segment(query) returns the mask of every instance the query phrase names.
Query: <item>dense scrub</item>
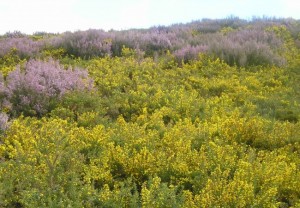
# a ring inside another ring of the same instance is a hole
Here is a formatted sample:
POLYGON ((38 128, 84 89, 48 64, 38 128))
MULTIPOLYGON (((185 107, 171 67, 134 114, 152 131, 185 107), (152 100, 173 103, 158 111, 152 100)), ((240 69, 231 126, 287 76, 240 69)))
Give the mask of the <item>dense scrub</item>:
POLYGON ((1 48, 0 69, 0 207, 300 207, 300 201, 300 107, 300 59, 298 46, 300 26, 297 20, 255 20, 248 22, 236 18, 221 20, 205 20, 188 24, 154 28, 147 30, 113 31, 108 32, 92 30, 58 35, 39 33, 34 36, 28 36, 18 33, 7 33, 0 41, 1 48), (32 44, 29 51, 18 43, 24 37, 24 44, 32 44), (7 46, 17 42, 12 48, 7 46))

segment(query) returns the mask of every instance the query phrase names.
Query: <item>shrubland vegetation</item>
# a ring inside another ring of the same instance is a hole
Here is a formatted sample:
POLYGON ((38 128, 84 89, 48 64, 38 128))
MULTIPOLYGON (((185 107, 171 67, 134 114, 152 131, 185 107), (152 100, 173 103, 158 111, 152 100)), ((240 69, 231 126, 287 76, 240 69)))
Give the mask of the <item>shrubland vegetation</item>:
POLYGON ((204 207, 300 207, 300 88, 300 21, 292 19, 255 19, 247 21, 232 17, 227 19, 198 21, 187 24, 179 24, 166 27, 162 26, 141 30, 113 31, 92 30, 51 34, 40 32, 33 35, 26 35, 19 32, 8 33, 0 37, 0 207, 204 207))

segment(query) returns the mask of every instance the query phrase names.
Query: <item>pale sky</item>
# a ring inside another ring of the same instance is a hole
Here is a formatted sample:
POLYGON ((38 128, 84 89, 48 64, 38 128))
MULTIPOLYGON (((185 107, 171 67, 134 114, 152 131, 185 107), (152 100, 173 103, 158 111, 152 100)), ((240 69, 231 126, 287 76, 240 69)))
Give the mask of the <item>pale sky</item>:
POLYGON ((0 0, 0 34, 7 32, 20 31, 24 33, 31 34, 35 32, 51 32, 55 33, 60 32, 93 29, 102 29, 106 30, 113 29, 117 30, 135 28, 147 28, 152 26, 167 25, 178 23, 185 23, 204 18, 225 18, 232 15, 245 19, 250 19, 254 16, 259 17, 265 16, 270 17, 291 17, 296 19, 300 19, 300 0, 0 0))

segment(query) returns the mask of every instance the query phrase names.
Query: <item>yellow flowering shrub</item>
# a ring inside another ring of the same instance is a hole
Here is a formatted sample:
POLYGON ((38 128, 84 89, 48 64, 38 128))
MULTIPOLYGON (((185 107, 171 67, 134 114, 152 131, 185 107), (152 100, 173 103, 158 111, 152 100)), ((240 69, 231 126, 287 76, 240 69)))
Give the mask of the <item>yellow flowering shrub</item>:
MULTIPOLYGON (((88 60, 75 60, 80 65, 84 65, 95 82, 95 92, 75 92, 64 97, 56 108, 42 118, 24 117, 14 118, 9 121, 7 130, 0 133, 0 207, 179 207, 298 207, 300 203, 299 175, 300 159, 299 89, 297 71, 273 66, 260 66, 249 68, 232 67, 218 59, 212 59, 203 55, 197 60, 177 66, 172 60, 172 54, 167 54, 167 60, 136 57, 135 52, 125 48, 123 57, 113 57, 95 58, 88 60)), ((59 51, 51 51, 59 56, 63 52, 59 51)))

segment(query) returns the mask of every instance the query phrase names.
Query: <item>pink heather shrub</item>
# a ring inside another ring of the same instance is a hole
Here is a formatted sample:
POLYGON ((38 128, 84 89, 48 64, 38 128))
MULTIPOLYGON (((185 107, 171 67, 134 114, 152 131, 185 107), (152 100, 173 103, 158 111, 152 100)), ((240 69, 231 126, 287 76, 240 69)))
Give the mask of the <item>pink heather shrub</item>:
POLYGON ((199 55, 199 53, 203 53, 207 52, 208 48, 208 46, 204 45, 199 45, 195 46, 187 45, 187 46, 182 48, 175 51, 174 50, 174 55, 177 60, 178 61, 182 61, 186 62, 190 60, 197 59, 199 55))
POLYGON ((0 71, 0 94, 1 94, 3 90, 4 92, 4 79, 2 74, 0 71))
POLYGON ((4 34, 4 37, 9 38, 19 38, 24 37, 27 35, 25 34, 20 31, 16 31, 10 32, 11 31, 7 32, 4 34))
POLYGON ((0 112, 0 133, 1 131, 5 131, 5 130, 8 126, 8 120, 9 118, 7 114, 5 113, 0 112))
POLYGON ((8 126, 8 120, 9 118, 7 114, 0 112, 0 132, 6 130, 6 129, 8 126))
POLYGON ((0 39, 0 57, 2 57, 11 51, 11 49, 16 49, 17 55, 21 58, 27 58, 32 57, 38 53, 44 46, 44 42, 42 41, 35 41, 28 37, 8 37, 6 38, 0 39))
POLYGON ((230 33, 226 36, 221 35, 217 36, 209 42, 209 52, 214 55, 222 59, 231 65, 235 64, 240 66, 263 65, 283 65, 286 61, 276 52, 283 46, 283 42, 275 36, 275 34, 258 30, 245 29, 243 30, 230 33))
POLYGON ((4 82, 3 76, 1 72, 0 73, 0 107, 1 109, 4 108, 4 102, 6 95, 6 88, 4 82))
POLYGON ((170 49, 172 45, 167 33, 161 32, 157 30, 156 31, 152 31, 142 35, 140 38, 139 43, 140 44, 135 47, 142 49, 144 52, 145 50, 146 55, 153 55, 154 50, 155 51, 158 52, 164 50, 170 49))
POLYGON ((200 51, 223 60, 230 65, 246 66, 259 65, 284 65, 285 61, 283 57, 281 57, 279 52, 283 47, 283 41, 278 38, 274 33, 263 31, 265 30, 252 28, 253 29, 248 29, 234 30, 226 34, 220 32, 209 34, 196 34, 193 36, 188 36, 185 38, 186 42, 182 45, 176 46, 176 50, 174 52, 175 57, 180 58, 186 61, 195 58, 195 54, 197 51, 198 45, 204 47, 203 51, 199 48, 200 51))
POLYGON ((165 54, 168 51, 172 52, 178 60, 188 61, 197 57, 198 52, 203 52, 214 57, 220 58, 230 65, 246 66, 261 65, 282 65, 286 62, 282 56, 282 49, 283 41, 271 32, 265 32, 267 27, 284 25, 291 34, 294 39, 299 42, 298 34, 300 30, 296 20, 290 19, 280 19, 272 18, 254 19, 250 22, 233 16, 223 19, 204 19, 185 24, 177 24, 166 27, 162 26, 153 27, 148 29, 134 29, 119 31, 112 30, 108 32, 91 29, 86 31, 68 32, 59 35, 42 33, 37 33, 33 36, 28 36, 17 31, 12 33, 8 33, 0 38, 0 57, 2 57, 10 51, 15 48, 19 57, 24 58, 33 58, 44 49, 62 49, 69 55, 88 59, 93 57, 114 56, 122 56, 122 52, 123 46, 142 52, 147 57, 154 57, 165 54))
POLYGON ((132 30, 127 30, 129 31, 115 31, 114 34, 114 38, 112 42, 112 48, 111 46, 112 55, 115 56, 121 56, 122 52, 122 49, 124 46, 131 49, 136 49, 137 43, 137 41, 139 37, 137 32, 132 30))
POLYGON ((50 60, 46 62, 37 60, 31 60, 30 59, 23 70, 19 67, 8 75, 6 82, 7 94, 7 99, 11 104, 12 108, 12 112, 15 116, 21 113, 25 115, 32 115, 41 116, 50 111, 58 100, 61 99, 64 94, 69 91, 74 91, 91 90, 93 82, 88 76, 87 71, 78 69, 70 69, 66 70, 56 61, 50 59, 50 60))
POLYGON ((90 29, 86 31, 78 31, 73 33, 69 32, 64 33, 60 36, 52 38, 49 44, 56 48, 61 48, 65 49, 67 53, 73 55, 84 58, 98 57, 99 56, 103 57, 107 55, 111 55, 111 47, 112 41, 111 43, 112 38, 111 34, 101 30, 90 29))
POLYGON ((118 31, 114 32, 114 38, 112 44, 112 52, 114 56, 121 56, 121 51, 124 46, 128 48, 140 50, 145 52, 146 56, 153 56, 153 54, 162 52, 167 50, 171 50, 174 44, 176 44, 178 40, 175 33, 168 31, 168 29, 163 27, 154 27, 146 31, 138 30, 118 31))

